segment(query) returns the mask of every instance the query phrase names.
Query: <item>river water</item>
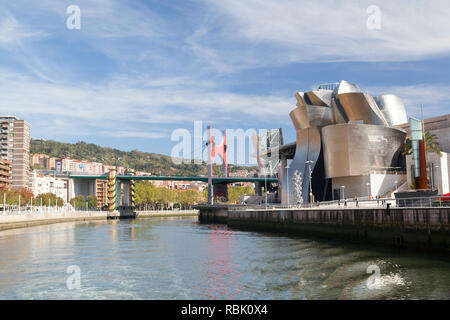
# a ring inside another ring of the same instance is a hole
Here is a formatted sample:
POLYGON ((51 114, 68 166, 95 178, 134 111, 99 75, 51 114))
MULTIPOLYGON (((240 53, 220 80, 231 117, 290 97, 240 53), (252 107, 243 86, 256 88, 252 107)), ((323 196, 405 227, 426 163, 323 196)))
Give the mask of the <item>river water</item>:
POLYGON ((450 299, 450 261, 445 258, 434 257, 349 244, 266 233, 234 230, 221 225, 205 225, 197 223, 197 218, 178 217, 174 218, 154 218, 119 221, 105 221, 65 223, 10 230, 0 232, 0 299, 450 299))

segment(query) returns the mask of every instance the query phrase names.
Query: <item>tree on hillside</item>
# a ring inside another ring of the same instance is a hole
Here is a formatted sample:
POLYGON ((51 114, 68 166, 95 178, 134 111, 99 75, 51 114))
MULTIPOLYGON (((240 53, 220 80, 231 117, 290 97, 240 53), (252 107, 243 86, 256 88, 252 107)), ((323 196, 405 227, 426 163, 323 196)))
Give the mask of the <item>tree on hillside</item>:
MULTIPOLYGON (((74 144, 57 142, 52 140, 32 139, 30 145, 30 153, 40 153, 55 157, 67 157, 82 160, 93 161, 116 166, 120 157, 120 165, 125 167, 132 168, 138 171, 143 171, 158 175, 186 176, 203 176, 207 175, 207 167, 205 161, 201 164, 187 163, 177 164, 173 163, 171 157, 159 154, 143 152, 136 150, 127 152, 116 149, 91 144, 81 141, 74 144)), ((213 168, 215 176, 219 176, 223 173, 221 165, 214 165, 213 168)), ((241 169, 250 169, 247 167, 229 165, 229 172, 241 169)), ((254 169, 255 167, 249 168, 254 169)))

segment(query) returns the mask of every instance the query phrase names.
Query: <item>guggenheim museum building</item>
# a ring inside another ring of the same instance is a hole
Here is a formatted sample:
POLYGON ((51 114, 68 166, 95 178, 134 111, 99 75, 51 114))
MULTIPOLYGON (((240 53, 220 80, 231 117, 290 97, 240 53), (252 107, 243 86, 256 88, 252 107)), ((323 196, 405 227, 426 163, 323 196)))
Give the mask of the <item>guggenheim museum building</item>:
POLYGON ((312 91, 296 93, 297 105, 289 114, 296 131, 296 142, 279 146, 279 193, 283 204, 307 203, 311 201, 324 201, 351 198, 384 197, 406 183, 406 179, 404 159, 401 154, 407 133, 398 126, 408 122, 404 105, 400 98, 391 94, 374 97, 364 92, 356 85, 342 80, 340 83, 323 85, 312 91), (298 178, 299 172, 302 177, 301 188, 298 187, 298 178), (301 193, 303 199, 298 199, 301 193))

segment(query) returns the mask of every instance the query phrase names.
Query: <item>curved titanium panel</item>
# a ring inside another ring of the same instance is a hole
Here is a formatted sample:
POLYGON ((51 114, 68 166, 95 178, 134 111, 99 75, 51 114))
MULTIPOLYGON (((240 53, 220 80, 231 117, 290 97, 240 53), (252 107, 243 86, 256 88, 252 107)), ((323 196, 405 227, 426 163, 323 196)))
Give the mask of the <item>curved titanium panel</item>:
POLYGON ((363 175, 368 174, 370 170, 379 169, 377 170, 400 166, 397 162, 398 156, 402 149, 406 136, 406 132, 402 130, 394 128, 374 125, 356 124, 338 124, 325 127, 321 129, 322 135, 324 157, 326 178, 330 178, 363 175))
POLYGON ((308 114, 307 116, 306 106, 304 107, 298 107, 292 110, 289 115, 290 115, 291 120, 296 130, 300 130, 301 129, 310 127, 309 123, 308 114))
POLYGON ((382 124, 387 126, 389 125, 384 115, 379 108, 375 100, 372 96, 365 93, 364 94, 364 95, 371 108, 375 113, 382 121, 382 124))
POLYGON ((343 94, 338 94, 336 97, 339 103, 346 115, 349 121, 364 121, 365 124, 384 125, 388 125, 384 119, 379 111, 377 107, 373 106, 371 104, 364 93, 345 93, 343 94))
POLYGON ((348 120, 346 115, 345 114, 345 113, 338 101, 334 98, 331 101, 331 107, 333 110, 333 115, 334 123, 347 123, 348 120))
POLYGON ((333 112, 332 108, 320 106, 306 105, 302 107, 298 107, 291 111, 290 116, 296 130, 303 129, 316 126, 321 127, 336 123, 334 121, 333 112))
POLYGON ((320 129, 316 127, 312 127, 304 129, 298 130, 297 131, 296 152, 293 160, 290 164, 290 169, 283 168, 281 185, 282 185, 282 204, 288 204, 288 195, 287 191, 288 189, 287 184, 289 184, 289 200, 290 204, 295 204, 294 187, 292 180, 294 174, 297 169, 302 175, 303 185, 302 194, 304 203, 309 203, 309 168, 305 161, 312 160, 311 168, 311 172, 313 172, 319 156, 320 155, 321 145, 320 129), (289 176, 286 175, 288 171, 289 176))
POLYGON ((347 123, 348 119, 346 117, 345 113, 339 103, 334 97, 332 100, 332 105, 334 121, 336 124, 343 123, 347 123))
POLYGON ((334 91, 334 95, 338 94, 353 93, 362 93, 361 89, 356 85, 344 80, 342 80, 339 84, 334 91))
POLYGON ((331 103, 333 94, 333 91, 332 90, 320 89, 321 90, 316 90, 312 91, 325 105, 326 106, 331 107, 331 103))
POLYGON ((314 91, 310 91, 305 93, 305 97, 306 96, 309 103, 309 104, 313 105, 329 107, 331 106, 331 100, 333 91, 329 90, 316 90, 314 91))
POLYGON ((391 126, 403 124, 408 122, 407 116, 406 112, 405 107, 401 99, 397 96, 389 94, 390 95, 384 95, 376 97, 375 96, 375 100, 381 111, 385 117, 389 125, 391 126))
POLYGON ((295 94, 297 101, 297 106, 304 106, 306 105, 305 98, 305 94, 302 92, 298 92, 295 94))

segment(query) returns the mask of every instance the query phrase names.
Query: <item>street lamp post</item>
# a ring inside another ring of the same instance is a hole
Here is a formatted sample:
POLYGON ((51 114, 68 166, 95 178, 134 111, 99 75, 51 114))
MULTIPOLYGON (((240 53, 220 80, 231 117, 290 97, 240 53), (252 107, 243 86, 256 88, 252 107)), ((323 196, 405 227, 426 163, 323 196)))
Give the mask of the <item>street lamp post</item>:
POLYGON ((438 174, 438 176, 439 178, 435 180, 437 180, 437 184, 438 194, 441 194, 439 193, 440 185, 440 178, 441 176, 438 169, 439 169, 439 166, 437 165, 436 164, 435 168, 438 174))
POLYGON ((307 162, 306 160, 306 164, 308 164, 309 170, 309 198, 310 206, 312 206, 313 199, 312 186, 312 177, 311 164, 314 163, 312 160, 308 160, 307 162))
POLYGON ((290 167, 288 163, 285 168, 286 168, 287 171, 286 176, 287 190, 287 194, 288 208, 290 208, 289 190, 289 177, 288 170, 290 167))
POLYGON ((368 200, 372 199, 371 198, 370 189, 370 184, 368 181, 366 184, 368 192, 368 200))
POLYGON ((265 193, 265 207, 267 211, 267 171, 266 171, 264 176, 265 178, 265 185, 264 189, 265 193))
MULTIPOLYGON (((266 169, 265 176, 265 194, 266 210, 268 207, 268 198, 267 181, 267 171, 266 169)), ((268 174, 271 175, 272 175, 272 166, 270 161, 268 164, 269 168, 269 170, 268 174)))

